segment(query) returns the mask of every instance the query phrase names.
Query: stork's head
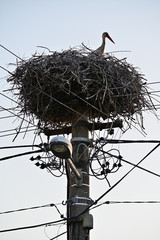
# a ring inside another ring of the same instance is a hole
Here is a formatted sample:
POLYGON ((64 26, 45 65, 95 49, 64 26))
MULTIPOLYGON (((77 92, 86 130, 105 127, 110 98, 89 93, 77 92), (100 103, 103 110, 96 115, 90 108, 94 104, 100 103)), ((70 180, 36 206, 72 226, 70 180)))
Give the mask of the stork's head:
POLYGON ((115 44, 115 43, 112 39, 107 32, 105 32, 102 34, 102 38, 106 38, 106 37, 115 44))

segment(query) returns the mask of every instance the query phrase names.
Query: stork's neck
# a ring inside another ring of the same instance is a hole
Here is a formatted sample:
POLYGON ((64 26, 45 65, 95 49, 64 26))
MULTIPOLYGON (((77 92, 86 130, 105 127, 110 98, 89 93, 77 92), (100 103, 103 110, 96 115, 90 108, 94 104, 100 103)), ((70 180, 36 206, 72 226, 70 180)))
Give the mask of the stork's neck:
POLYGON ((102 43, 101 47, 103 51, 104 54, 105 44, 105 36, 102 36, 102 43))

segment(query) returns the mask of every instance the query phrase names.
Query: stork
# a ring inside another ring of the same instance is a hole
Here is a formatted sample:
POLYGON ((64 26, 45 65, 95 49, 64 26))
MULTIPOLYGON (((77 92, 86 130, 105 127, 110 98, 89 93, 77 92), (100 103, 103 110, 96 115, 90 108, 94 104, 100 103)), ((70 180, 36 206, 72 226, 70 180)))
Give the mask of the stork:
POLYGON ((115 44, 115 43, 112 39, 107 32, 104 32, 102 35, 102 42, 101 46, 92 52, 93 53, 96 55, 100 55, 100 56, 104 55, 105 43, 106 45, 105 40, 107 38, 115 44))

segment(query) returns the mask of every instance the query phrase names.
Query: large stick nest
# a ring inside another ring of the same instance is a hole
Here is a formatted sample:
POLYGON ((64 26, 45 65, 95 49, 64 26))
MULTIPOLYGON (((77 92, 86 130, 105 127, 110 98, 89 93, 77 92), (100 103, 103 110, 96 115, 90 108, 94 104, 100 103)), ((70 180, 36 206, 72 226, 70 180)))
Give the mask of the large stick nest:
POLYGON ((65 124, 72 123, 74 115, 87 115, 90 120, 99 119, 107 119, 115 117, 121 117, 128 122, 129 120, 132 121, 134 113, 142 117, 142 110, 152 107, 153 108, 143 75, 138 72, 134 67, 126 62, 126 59, 119 60, 115 57, 108 54, 104 56, 97 56, 93 54, 87 54, 84 49, 79 49, 77 50, 72 49, 62 52, 54 52, 48 55, 44 54, 40 55, 33 55, 30 59, 19 62, 15 71, 8 81, 13 84, 12 90, 18 92, 17 100, 21 106, 21 112, 33 118, 36 116, 41 126, 52 126, 57 123, 60 126, 65 124))

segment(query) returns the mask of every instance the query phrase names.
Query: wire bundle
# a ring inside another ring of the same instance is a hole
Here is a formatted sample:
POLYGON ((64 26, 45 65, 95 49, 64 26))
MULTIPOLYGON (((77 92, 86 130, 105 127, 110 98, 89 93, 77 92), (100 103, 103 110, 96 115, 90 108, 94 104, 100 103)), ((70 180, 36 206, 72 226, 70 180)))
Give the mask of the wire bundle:
POLYGON ((91 172, 93 176, 100 180, 106 179, 110 187, 110 184, 108 178, 108 174, 117 172, 122 165, 121 162, 121 156, 119 150, 115 149, 113 149, 106 151, 103 150, 103 144, 97 148, 95 146, 95 149, 89 160, 89 164, 91 172))

